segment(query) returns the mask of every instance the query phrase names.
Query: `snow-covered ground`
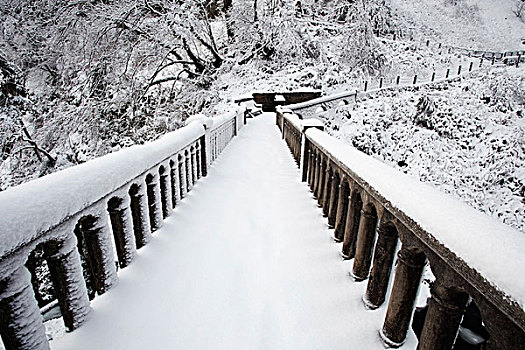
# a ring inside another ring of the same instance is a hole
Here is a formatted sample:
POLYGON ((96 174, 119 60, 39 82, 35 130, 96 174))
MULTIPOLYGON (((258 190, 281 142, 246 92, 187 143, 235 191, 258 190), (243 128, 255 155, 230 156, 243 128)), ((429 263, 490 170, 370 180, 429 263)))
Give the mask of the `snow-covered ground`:
MULTIPOLYGON (((378 336, 386 307, 366 312, 361 299, 367 283, 355 283, 348 275, 352 262, 340 260, 340 245, 332 242, 330 231, 306 184, 300 182, 300 174, 274 123, 274 114, 265 114, 251 121, 237 138, 233 140, 214 164, 207 178, 202 179, 146 247, 140 250, 136 262, 119 273, 120 285, 92 301, 94 312, 90 320, 77 330, 51 342, 52 349, 142 349, 146 348, 171 349, 347 349, 384 349, 378 336)), ((415 338, 410 334, 404 349, 415 349, 415 338)))

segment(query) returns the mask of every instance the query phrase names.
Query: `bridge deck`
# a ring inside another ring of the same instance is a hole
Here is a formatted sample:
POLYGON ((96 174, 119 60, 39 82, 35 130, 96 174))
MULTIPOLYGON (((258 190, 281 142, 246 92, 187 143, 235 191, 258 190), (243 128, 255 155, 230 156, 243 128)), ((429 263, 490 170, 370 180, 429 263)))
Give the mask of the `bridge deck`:
MULTIPOLYGON (((139 251, 138 257, 131 266, 119 272, 120 285, 92 302, 94 311, 89 321, 79 329, 51 342, 52 349, 383 349, 376 332, 381 326, 386 307, 373 311, 365 311, 361 299, 366 283, 354 283, 349 276, 350 262, 343 262, 339 256, 340 247, 331 241, 331 233, 306 184, 300 182, 300 174, 274 123, 274 114, 264 114, 250 122, 231 143, 213 165, 207 178, 203 179, 178 207, 148 245, 139 251)), ((403 348, 415 348, 414 338, 410 338, 403 348)))

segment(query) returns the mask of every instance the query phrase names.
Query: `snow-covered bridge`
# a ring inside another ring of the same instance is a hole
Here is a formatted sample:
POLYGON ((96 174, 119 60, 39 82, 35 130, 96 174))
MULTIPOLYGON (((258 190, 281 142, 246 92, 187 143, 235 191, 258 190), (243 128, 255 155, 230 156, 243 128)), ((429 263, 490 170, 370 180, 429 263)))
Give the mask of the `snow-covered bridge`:
POLYGON ((243 110, 213 120, 195 118, 185 127, 148 145, 133 147, 0 193, 0 331, 6 349, 44 349, 49 346, 25 262, 31 251, 42 246, 66 327, 72 332, 50 342, 53 349, 140 349, 144 348, 225 349, 380 349, 385 345, 413 349, 418 342, 409 329, 425 263, 436 276, 429 308, 419 342, 419 349, 449 349, 453 343, 469 297, 478 305, 490 337, 487 347, 493 349, 515 349, 525 342, 523 235, 409 177, 340 143, 320 130, 319 122, 301 120, 291 113, 264 114, 245 123, 243 110))

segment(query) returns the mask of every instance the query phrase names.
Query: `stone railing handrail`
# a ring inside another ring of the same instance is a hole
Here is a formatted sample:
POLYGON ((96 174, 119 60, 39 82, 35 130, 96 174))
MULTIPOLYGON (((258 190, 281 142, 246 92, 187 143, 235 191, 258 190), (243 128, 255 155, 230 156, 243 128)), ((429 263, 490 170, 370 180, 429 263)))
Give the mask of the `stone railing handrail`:
POLYGON ((481 311, 484 323, 490 334, 488 349, 512 349, 525 341, 525 286, 521 277, 525 272, 524 256, 525 238, 523 234, 411 177, 406 175, 334 138, 318 128, 301 129, 299 119, 289 110, 279 109, 277 115, 277 122, 289 147, 302 169, 302 179, 309 184, 322 209, 330 227, 334 228, 334 239, 342 243, 342 257, 354 259, 352 275, 356 281, 369 280, 363 300, 367 308, 375 309, 384 304, 389 287, 391 292, 384 324, 380 333, 386 345, 393 347, 400 346, 406 337, 425 262, 428 262, 436 279, 431 290, 432 299, 418 349, 440 349, 451 348, 457 334, 459 324, 469 297, 474 301, 481 311), (393 285, 388 287, 398 241, 401 242, 393 285))
POLYGON ((145 145, 133 146, 29 182, 0 193, 0 333, 6 349, 45 349, 49 347, 29 276, 31 271, 25 265, 30 254, 37 249, 42 250, 47 263, 66 328, 71 331, 83 324, 90 311, 88 292, 103 294, 118 282, 115 263, 124 268, 134 260, 137 250, 149 242, 152 233, 162 227, 162 223, 202 176, 206 176, 208 167, 238 132, 244 123, 244 107, 236 107, 237 111, 215 118, 196 116, 188 119, 185 126, 145 145))

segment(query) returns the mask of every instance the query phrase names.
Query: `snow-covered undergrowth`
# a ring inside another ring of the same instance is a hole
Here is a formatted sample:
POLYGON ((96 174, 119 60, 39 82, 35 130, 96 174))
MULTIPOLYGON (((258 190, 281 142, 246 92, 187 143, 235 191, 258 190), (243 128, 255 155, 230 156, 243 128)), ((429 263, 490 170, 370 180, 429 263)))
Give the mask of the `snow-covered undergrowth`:
POLYGON ((468 79, 416 89, 405 89, 398 92, 386 91, 375 97, 350 106, 342 106, 323 115, 327 122, 330 133, 364 152, 388 163, 465 201, 474 207, 495 217, 507 224, 525 232, 525 106, 525 70, 513 68, 497 68, 486 75, 479 73, 468 79))

